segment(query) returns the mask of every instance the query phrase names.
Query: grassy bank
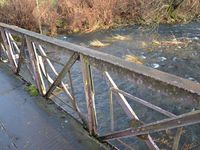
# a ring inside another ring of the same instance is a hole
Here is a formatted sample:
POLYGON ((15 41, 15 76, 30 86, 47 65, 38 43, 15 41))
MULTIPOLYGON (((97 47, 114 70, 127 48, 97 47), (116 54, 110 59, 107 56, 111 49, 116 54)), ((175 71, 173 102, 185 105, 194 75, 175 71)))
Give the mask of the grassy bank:
POLYGON ((183 22, 188 22, 192 20, 200 17, 200 0, 148 0, 150 1, 142 0, 0 0, 0 22, 4 22, 10 24, 14 24, 21 27, 31 30, 35 31, 39 31, 41 25, 43 30, 47 29, 50 34, 55 34, 61 32, 71 33, 72 32, 90 32, 98 29, 107 28, 131 24, 147 25, 165 23, 170 23, 168 24, 183 22))

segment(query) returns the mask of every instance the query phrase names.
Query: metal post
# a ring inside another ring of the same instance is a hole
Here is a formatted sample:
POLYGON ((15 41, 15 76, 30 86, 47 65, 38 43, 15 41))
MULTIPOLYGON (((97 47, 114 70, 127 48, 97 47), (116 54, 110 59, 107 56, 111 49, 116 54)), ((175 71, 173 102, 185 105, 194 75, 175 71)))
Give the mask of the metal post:
POLYGON ((30 60, 32 68, 34 79, 36 83, 36 85, 41 95, 43 95, 41 84, 40 78, 39 75, 38 67, 36 63, 37 63, 36 56, 34 54, 33 44, 32 43, 26 35, 25 39, 26 37, 27 48, 28 46, 28 51, 30 56, 30 60))
POLYGON ((111 126, 111 131, 114 131, 114 116, 113 103, 113 93, 111 89, 109 91, 109 96, 110 108, 110 112, 111 126))
POLYGON ((20 70, 22 62, 23 62, 24 53, 25 43, 26 43, 25 38, 22 38, 22 41, 20 51, 18 62, 16 72, 14 73, 18 74, 20 70))
POLYGON ((91 69, 89 63, 88 64, 86 57, 85 59, 83 55, 81 55, 81 61, 82 71, 84 86, 86 100, 88 113, 88 126, 90 135, 96 135, 97 133, 97 126, 96 113, 94 97, 94 91, 92 77, 91 73, 91 69))
POLYGON ((9 42, 9 38, 10 37, 6 36, 6 32, 2 30, 1 29, 1 34, 3 41, 4 44, 7 52, 8 52, 8 58, 14 72, 16 68, 16 62, 15 62, 11 52, 12 50, 11 43, 9 42))

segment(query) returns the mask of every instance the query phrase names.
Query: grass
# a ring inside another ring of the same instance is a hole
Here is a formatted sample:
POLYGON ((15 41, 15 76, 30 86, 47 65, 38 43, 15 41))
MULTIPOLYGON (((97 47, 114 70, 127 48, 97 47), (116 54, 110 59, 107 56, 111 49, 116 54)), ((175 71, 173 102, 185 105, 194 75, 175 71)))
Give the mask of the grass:
POLYGON ((134 55, 126 55, 125 58, 125 60, 136 64, 144 64, 144 61, 136 56, 134 55))
POLYGON ((161 44, 162 43, 157 40, 153 40, 152 43, 152 45, 156 46, 160 46, 161 44))
POLYGON ((90 46, 97 47, 104 47, 110 45, 109 43, 102 43, 102 42, 98 40, 94 40, 90 42, 90 46))
POLYGON ((32 96, 38 96, 39 94, 35 86, 31 84, 25 86, 25 90, 32 96))
POLYGON ((153 46, 182 46, 186 47, 190 42, 191 44, 191 41, 186 39, 184 40, 179 40, 175 38, 174 39, 167 41, 163 41, 153 40, 152 43, 153 46))
POLYGON ((122 41, 126 40, 130 40, 130 37, 124 36, 117 34, 113 36, 112 35, 112 39, 117 40, 121 40, 122 41))

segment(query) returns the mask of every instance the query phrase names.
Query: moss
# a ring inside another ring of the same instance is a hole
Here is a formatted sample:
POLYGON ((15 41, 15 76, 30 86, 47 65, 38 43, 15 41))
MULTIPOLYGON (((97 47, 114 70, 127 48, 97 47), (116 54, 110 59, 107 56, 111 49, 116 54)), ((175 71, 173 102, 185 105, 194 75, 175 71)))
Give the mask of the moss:
POLYGON ((22 41, 20 37, 13 35, 12 34, 13 39, 17 42, 21 42, 22 41))
POLYGON ((39 94, 35 86, 31 84, 30 85, 26 85, 25 88, 26 91, 32 96, 38 96, 39 94))

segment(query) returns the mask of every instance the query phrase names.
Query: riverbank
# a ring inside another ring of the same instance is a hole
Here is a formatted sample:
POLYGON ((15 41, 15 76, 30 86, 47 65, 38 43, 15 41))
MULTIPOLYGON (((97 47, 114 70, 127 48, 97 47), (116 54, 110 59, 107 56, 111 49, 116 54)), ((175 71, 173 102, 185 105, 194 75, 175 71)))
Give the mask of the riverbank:
POLYGON ((176 0, 168 1, 152 0, 148 1, 148 3, 144 0, 136 0, 132 1, 126 0, 87 0, 83 1, 79 0, 70 0, 66 1, 62 0, 39 0, 34 1, 30 0, 8 0, 0 2, 0 22, 4 22, 9 24, 13 24, 30 30, 44 33, 53 35, 63 33, 86 32, 91 32, 100 29, 105 29, 128 25, 132 24, 153 26, 161 23, 168 24, 182 23, 189 22, 200 17, 200 2, 197 0, 176 0))

